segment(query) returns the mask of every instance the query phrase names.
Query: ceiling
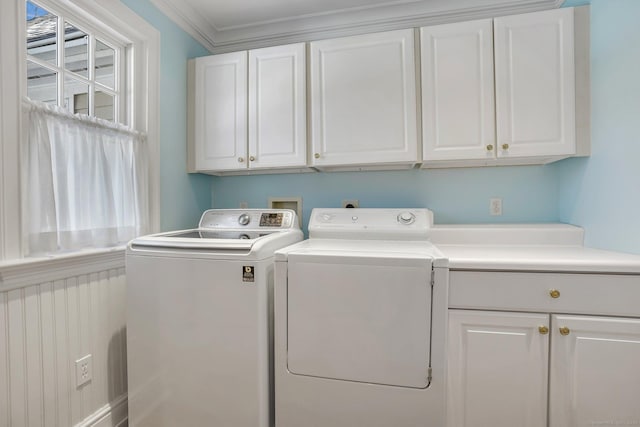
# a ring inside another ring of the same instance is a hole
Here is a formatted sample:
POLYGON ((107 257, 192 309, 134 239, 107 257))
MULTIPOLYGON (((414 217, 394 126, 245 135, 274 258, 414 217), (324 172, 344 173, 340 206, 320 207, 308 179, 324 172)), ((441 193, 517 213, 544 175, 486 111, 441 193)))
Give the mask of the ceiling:
POLYGON ((565 0, 150 0, 153 4, 213 53, 323 38, 449 22, 528 12, 559 7, 565 0))

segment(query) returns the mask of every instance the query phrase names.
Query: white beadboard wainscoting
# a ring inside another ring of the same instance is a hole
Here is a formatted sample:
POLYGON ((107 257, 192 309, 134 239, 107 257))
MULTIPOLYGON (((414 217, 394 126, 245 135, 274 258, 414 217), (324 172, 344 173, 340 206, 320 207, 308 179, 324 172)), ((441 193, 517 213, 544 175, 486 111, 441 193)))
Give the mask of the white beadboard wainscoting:
POLYGON ((59 257, 43 260, 23 260, 18 263, 0 264, 0 427, 15 427, 54 426, 61 427, 82 426, 117 427, 127 425, 126 318, 126 288, 124 264, 124 249, 74 256, 59 257), (92 381, 76 388, 76 361, 89 353, 92 357, 92 381))

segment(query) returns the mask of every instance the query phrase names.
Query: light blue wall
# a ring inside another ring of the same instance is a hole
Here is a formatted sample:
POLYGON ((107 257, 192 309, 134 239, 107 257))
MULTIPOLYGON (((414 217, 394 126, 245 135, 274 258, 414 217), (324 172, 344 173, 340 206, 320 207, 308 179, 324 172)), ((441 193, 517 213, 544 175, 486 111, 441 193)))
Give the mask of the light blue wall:
POLYGON ((590 158, 565 160, 554 166, 558 171, 560 187, 559 192, 559 214, 561 220, 583 226, 586 230, 586 245, 640 254, 640 24, 640 0, 591 0, 592 154, 590 158))
POLYGON ((342 199, 358 199, 361 207, 427 207, 434 210, 436 223, 492 222, 549 222, 558 220, 557 203, 557 183, 554 171, 548 166, 513 167, 363 172, 318 173, 293 175, 272 175, 217 177, 213 178, 213 200, 215 208, 237 208, 242 200, 248 202, 249 207, 262 208, 267 206, 269 196, 280 197, 302 196, 304 225, 307 224, 312 207, 340 207, 342 199), (493 197, 503 198, 503 216, 489 216, 489 200, 493 197))
POLYGON ((640 77, 640 27, 636 26, 640 15, 640 0, 566 0, 564 7, 591 3, 592 75, 592 157, 585 159, 570 159, 546 166, 346 173, 329 173, 227 177, 211 177, 185 174, 186 106, 186 59, 207 54, 206 50, 176 26, 146 0, 122 0, 131 8, 161 31, 161 110, 162 228, 169 229, 189 227, 195 224, 201 211, 209 207, 231 208, 246 200, 250 207, 266 207, 268 196, 302 196, 305 225, 312 207, 338 207, 343 199, 359 199, 362 207, 406 206, 411 207, 425 206, 434 210, 437 223, 494 222, 535 222, 564 221, 585 227, 587 245, 640 254, 640 77), (492 218, 487 211, 490 197, 501 197, 504 204, 504 216, 492 218))
POLYGON ((147 0, 122 0, 122 2, 160 31, 161 36, 160 61, 160 152, 161 224, 162 230, 180 229, 194 227, 203 211, 211 206, 210 177, 201 175, 190 175, 186 173, 186 117, 187 59, 205 55, 209 52, 164 15, 147 0))

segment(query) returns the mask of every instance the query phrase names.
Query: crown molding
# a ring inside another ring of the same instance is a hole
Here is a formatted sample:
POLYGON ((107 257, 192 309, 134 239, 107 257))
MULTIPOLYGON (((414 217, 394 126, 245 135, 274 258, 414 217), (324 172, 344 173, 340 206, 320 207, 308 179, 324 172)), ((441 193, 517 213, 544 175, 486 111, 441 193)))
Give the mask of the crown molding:
POLYGON ((183 3, 178 8, 172 0, 149 0, 162 12, 212 53, 220 53, 290 43, 415 27, 525 13, 561 7, 564 0, 459 0, 455 9, 446 8, 448 1, 434 1, 424 0, 407 3, 341 10, 333 13, 316 14, 276 20, 259 22, 247 25, 216 28, 199 13, 183 3))

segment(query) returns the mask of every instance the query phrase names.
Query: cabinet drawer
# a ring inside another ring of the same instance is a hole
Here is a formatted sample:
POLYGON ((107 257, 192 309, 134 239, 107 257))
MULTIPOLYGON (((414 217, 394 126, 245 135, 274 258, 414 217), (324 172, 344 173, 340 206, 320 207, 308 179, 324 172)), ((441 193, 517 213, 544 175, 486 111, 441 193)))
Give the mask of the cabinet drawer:
POLYGON ((581 313, 626 316, 640 316, 640 275, 583 274, 465 271, 450 271, 449 308, 458 308, 565 313, 581 313), (551 295, 552 289, 558 291, 555 298, 551 295))

